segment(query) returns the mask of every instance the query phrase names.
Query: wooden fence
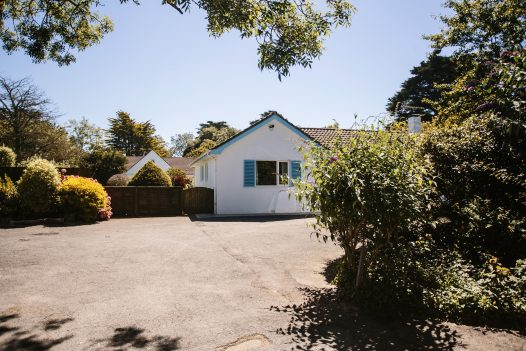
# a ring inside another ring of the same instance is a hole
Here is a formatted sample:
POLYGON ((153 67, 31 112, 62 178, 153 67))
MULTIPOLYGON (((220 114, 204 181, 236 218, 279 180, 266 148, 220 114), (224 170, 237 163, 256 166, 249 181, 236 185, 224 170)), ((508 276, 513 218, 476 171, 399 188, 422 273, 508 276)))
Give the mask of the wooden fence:
POLYGON ((183 190, 183 209, 186 214, 197 214, 214 213, 214 190, 209 188, 201 187, 196 187, 183 190))
POLYGON ((146 187, 142 186, 138 187, 129 186, 123 187, 106 186, 105 188, 111 198, 112 211, 115 217, 159 216, 173 216, 182 215, 182 187, 146 187))
POLYGON ((123 187, 107 186, 105 188, 111 198, 111 204, 113 213, 115 217, 179 216, 183 214, 214 213, 214 202, 213 189, 203 188, 192 188, 183 190, 181 187, 163 187, 127 186, 123 187))

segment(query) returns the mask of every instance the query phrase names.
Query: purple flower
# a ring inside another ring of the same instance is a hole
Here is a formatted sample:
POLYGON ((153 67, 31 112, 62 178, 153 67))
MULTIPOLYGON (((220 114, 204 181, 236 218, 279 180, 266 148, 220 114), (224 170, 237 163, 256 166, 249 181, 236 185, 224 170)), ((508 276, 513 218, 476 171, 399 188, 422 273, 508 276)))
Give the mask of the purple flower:
POLYGON ((482 104, 477 107, 475 111, 479 112, 482 111, 487 111, 496 106, 497 105, 493 102, 487 102, 483 104, 482 104))
POLYGON ((331 156, 329 160, 330 163, 334 162, 338 160, 338 157, 336 156, 331 156))

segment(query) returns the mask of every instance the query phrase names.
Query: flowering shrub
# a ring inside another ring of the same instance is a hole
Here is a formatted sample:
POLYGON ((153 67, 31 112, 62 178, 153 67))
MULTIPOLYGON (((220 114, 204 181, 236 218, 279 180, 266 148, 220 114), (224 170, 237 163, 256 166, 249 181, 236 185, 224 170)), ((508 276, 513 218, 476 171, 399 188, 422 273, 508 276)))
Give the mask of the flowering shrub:
POLYGON ((130 180, 130 178, 128 175, 124 174, 115 174, 108 179, 107 184, 109 186, 127 186, 130 180))
POLYGON ((27 163, 26 168, 23 173, 17 184, 20 200, 20 206, 23 213, 30 216, 39 216, 56 213, 59 204, 58 191, 60 184, 60 176, 54 165, 49 161, 43 159, 35 158, 27 163))
POLYGON ((16 209, 16 202, 18 198, 18 193, 15 185, 8 176, 4 176, 3 180, 0 176, 0 218, 8 217, 14 214, 16 209))
POLYGON ((131 180, 128 185, 131 186, 166 186, 164 187, 173 186, 170 177, 160 168, 152 161, 149 161, 137 172, 131 180))
POLYGON ((8 147, 4 146, 0 146, 0 167, 11 167, 15 166, 16 160, 16 155, 12 149, 8 147))
POLYGON ((91 178, 87 178, 76 176, 66 176, 59 189, 60 196, 64 211, 66 214, 74 216, 76 220, 87 222, 109 219, 111 215, 110 199, 103 186, 95 180, 91 178))
POLYGON ((190 179, 185 172, 180 169, 175 168, 169 168, 167 172, 167 173, 171 180, 173 186, 179 186, 185 188, 191 185, 191 181, 190 179))
MULTIPOLYGON (((297 198, 317 214, 314 228, 316 235, 325 241, 329 239, 337 242, 344 250, 344 264, 342 268, 345 272, 346 278, 340 282, 358 288, 351 291, 351 295, 356 295, 360 289, 359 267, 369 267, 377 265, 387 258, 384 254, 385 250, 407 235, 418 237, 419 229, 426 221, 426 213, 433 189, 434 182, 430 175, 430 164, 416 152, 414 139, 406 133, 392 133, 381 131, 367 132, 356 132, 355 137, 345 143, 337 143, 330 149, 312 146, 306 155, 305 170, 306 180, 295 181, 297 198), (361 246, 366 252, 360 261, 357 250, 361 246)), ((364 280, 363 286, 367 286, 367 275, 363 276, 364 280)))

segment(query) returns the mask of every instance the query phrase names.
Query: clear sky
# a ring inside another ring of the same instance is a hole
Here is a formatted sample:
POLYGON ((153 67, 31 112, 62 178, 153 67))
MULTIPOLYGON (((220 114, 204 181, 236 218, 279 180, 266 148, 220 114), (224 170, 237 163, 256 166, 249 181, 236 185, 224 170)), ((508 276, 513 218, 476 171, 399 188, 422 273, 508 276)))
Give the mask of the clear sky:
POLYGON ((0 73, 16 80, 29 75, 54 103, 61 114, 60 122, 84 116, 101 127, 107 127, 107 118, 114 115, 117 110, 123 110, 139 121, 151 120, 165 139, 177 133, 194 132, 200 122, 225 120, 236 128, 244 128, 261 113, 267 110, 277 110, 296 125, 307 127, 322 127, 336 119, 343 128, 351 125, 355 114, 362 118, 383 113, 387 100, 408 76, 410 69, 424 59, 430 50, 429 43, 421 35, 435 33, 440 29, 440 23, 432 17, 444 12, 440 0, 355 0, 351 2, 358 8, 351 27, 338 29, 326 42, 326 51, 319 61, 314 62, 312 69, 297 68, 280 82, 274 72, 260 71, 257 66, 256 42, 250 39, 241 40, 235 31, 217 40, 208 36, 203 11, 195 9, 189 14, 181 15, 169 7, 160 5, 161 1, 144 0, 142 6, 120 5, 116 0, 99 10, 114 20, 115 31, 106 36, 101 43, 77 55, 77 63, 60 68, 55 63, 35 64, 21 52, 10 55, 0 52, 0 73))

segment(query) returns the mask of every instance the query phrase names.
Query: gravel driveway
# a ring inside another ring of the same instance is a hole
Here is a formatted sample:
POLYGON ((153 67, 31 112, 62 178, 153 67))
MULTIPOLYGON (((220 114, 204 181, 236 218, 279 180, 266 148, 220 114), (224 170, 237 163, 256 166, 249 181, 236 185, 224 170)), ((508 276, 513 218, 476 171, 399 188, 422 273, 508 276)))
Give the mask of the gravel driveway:
POLYGON ((508 349, 526 350, 524 339, 515 334, 414 319, 392 321, 333 303, 334 293, 321 274, 327 262, 342 254, 335 245, 319 243, 309 236, 308 219, 193 221, 185 217, 158 218, 115 219, 99 224, 71 227, 32 227, 0 230, 0 350, 220 350, 227 351, 258 350, 433 349, 467 349, 471 350, 508 349))

